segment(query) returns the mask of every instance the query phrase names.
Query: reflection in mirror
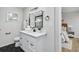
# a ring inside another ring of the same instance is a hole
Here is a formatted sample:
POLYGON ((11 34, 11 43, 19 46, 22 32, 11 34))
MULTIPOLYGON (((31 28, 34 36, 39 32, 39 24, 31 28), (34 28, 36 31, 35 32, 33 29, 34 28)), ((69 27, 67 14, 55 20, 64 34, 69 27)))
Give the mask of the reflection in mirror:
POLYGON ((39 29, 37 30, 41 30, 41 29, 43 26, 43 16, 41 15, 37 16, 35 18, 35 27, 39 29))

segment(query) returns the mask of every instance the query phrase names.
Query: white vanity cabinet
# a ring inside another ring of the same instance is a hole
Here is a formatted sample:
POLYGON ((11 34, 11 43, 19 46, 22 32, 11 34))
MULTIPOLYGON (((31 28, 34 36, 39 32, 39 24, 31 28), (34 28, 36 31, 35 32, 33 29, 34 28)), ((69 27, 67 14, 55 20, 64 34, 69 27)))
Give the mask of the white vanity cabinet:
MULTIPOLYGON (((37 37, 29 35, 27 32, 22 31, 20 32, 21 36, 20 43, 21 43, 21 47, 24 51, 29 52, 42 52, 43 51, 44 53, 44 50, 45 52, 44 43, 46 39, 46 34, 44 34, 40 36, 37 37)), ((36 35, 38 35, 37 33, 36 35)))

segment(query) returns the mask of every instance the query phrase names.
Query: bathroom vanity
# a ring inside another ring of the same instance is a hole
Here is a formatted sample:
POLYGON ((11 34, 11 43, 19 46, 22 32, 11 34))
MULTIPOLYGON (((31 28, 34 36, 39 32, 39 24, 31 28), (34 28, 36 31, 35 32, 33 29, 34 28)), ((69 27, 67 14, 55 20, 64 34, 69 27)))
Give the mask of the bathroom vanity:
POLYGON ((46 41, 47 37, 46 34, 47 36, 46 31, 43 30, 43 11, 41 10, 37 12, 32 12, 34 13, 30 12, 29 15, 29 26, 28 24, 26 29, 25 27, 25 30, 20 32, 21 37, 20 35, 21 39, 20 40, 21 46, 21 47, 24 51, 31 52, 41 52, 48 51, 45 49, 49 48, 45 45, 47 44, 46 41))
POLYGON ((21 44, 21 48, 26 52, 44 52, 46 48, 43 46, 45 46, 46 34, 47 36, 46 32, 38 32, 26 31, 27 30, 23 31, 20 32, 21 36, 20 42, 21 44))

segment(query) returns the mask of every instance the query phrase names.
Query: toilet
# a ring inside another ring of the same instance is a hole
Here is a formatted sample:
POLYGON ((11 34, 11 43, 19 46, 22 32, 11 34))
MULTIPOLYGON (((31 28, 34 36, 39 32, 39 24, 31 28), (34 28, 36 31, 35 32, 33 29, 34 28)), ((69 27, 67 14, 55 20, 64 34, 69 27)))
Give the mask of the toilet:
POLYGON ((15 37, 14 39, 15 47, 19 47, 20 45, 20 37, 15 37))

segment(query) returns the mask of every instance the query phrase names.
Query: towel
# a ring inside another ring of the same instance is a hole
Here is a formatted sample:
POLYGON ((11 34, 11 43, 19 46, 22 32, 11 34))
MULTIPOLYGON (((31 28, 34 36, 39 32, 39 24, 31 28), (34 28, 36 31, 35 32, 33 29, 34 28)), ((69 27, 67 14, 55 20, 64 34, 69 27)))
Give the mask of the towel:
POLYGON ((62 36, 61 36, 63 44, 65 42, 69 42, 69 38, 67 32, 66 31, 62 31, 62 36))

